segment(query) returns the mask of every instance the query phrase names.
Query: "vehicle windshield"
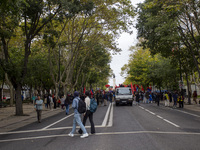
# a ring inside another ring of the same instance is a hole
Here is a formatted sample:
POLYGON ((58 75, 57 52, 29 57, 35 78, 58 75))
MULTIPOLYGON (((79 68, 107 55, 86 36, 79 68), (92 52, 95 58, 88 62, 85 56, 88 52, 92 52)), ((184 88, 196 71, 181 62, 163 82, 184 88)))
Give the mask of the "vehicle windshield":
POLYGON ((117 95, 132 95, 132 93, 131 89, 127 88, 120 88, 118 89, 117 90, 117 95))

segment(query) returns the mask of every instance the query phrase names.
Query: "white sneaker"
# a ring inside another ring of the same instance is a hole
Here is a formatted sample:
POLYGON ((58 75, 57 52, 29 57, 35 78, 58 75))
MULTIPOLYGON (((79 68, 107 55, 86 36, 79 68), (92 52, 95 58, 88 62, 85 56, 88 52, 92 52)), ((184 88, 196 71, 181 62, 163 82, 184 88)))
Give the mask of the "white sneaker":
POLYGON ((74 134, 70 133, 69 132, 68 136, 73 137, 74 137, 74 134))
POLYGON ((86 133, 81 136, 80 137, 80 138, 84 138, 89 136, 88 133, 86 133))

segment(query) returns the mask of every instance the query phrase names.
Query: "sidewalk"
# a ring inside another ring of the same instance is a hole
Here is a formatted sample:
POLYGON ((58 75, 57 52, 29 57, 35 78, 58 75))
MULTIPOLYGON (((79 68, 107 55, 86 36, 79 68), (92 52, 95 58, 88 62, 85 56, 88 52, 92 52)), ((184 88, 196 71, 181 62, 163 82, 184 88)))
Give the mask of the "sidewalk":
MULTIPOLYGON (((33 104, 28 104, 24 103, 23 106, 23 110, 24 116, 15 116, 15 107, 9 107, 9 106, 2 108, 0 108, 0 132, 6 132, 11 131, 16 129, 27 125, 32 123, 37 122, 37 115, 33 104)), ((44 119, 57 114, 61 112, 63 112, 64 111, 60 109, 62 108, 52 109, 46 109, 43 105, 42 118, 43 119, 44 119)))

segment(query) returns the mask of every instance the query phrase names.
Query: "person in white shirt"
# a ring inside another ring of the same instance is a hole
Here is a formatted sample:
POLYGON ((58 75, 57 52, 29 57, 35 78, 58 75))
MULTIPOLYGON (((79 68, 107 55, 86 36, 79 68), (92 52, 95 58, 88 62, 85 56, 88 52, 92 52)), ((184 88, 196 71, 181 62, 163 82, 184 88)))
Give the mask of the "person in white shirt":
MULTIPOLYGON (((88 116, 89 118, 89 119, 91 126, 91 134, 95 134, 95 129, 93 119, 93 114, 90 110, 90 100, 89 93, 87 90, 85 94, 86 96, 85 100, 86 106, 86 113, 84 114, 83 123, 84 127, 85 126, 88 116)), ((82 134, 82 130, 80 128, 78 132, 81 134, 82 134)))

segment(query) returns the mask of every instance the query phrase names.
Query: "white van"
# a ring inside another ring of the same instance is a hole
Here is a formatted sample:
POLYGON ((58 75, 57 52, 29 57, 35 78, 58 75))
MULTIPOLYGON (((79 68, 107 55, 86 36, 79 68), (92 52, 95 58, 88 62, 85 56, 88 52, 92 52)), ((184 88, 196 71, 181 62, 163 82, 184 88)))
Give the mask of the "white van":
POLYGON ((120 88, 116 88, 115 97, 116 106, 118 106, 120 104, 130 104, 130 106, 132 106, 133 100, 133 96, 132 92, 131 87, 118 87, 120 88))

